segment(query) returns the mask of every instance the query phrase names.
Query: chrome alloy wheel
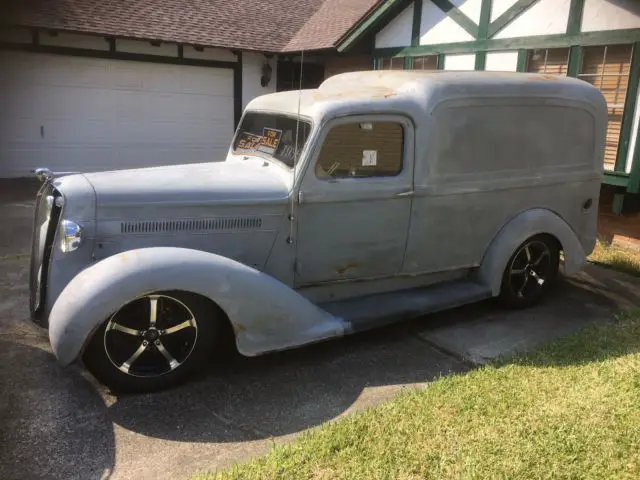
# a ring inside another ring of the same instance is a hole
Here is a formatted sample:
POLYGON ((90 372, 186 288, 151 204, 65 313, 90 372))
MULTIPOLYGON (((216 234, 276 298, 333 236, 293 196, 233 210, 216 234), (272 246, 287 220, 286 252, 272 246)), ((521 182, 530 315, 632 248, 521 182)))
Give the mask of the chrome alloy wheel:
POLYGON ((197 321, 191 310, 181 301, 171 296, 159 294, 149 294, 133 301, 124 306, 109 319, 104 334, 104 348, 109 361, 120 371, 132 376, 149 378, 163 375, 176 369, 187 360, 193 351, 197 341, 198 331, 197 321))
POLYGON ((553 273, 552 256, 549 247, 545 242, 538 240, 533 240, 524 244, 513 257, 512 261, 509 267, 509 287, 516 296, 521 299, 528 299, 537 296, 553 273))

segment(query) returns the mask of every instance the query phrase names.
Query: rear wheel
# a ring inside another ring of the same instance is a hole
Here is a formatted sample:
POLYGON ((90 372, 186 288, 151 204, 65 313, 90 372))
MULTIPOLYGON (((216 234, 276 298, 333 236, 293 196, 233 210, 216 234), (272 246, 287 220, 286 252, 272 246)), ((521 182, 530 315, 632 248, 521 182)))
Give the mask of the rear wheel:
POLYGON ((139 393, 165 389, 184 381, 196 368, 202 365, 214 347, 221 320, 208 300, 191 293, 174 291, 152 293, 136 299, 125 305, 105 321, 92 337, 83 357, 86 367, 98 380, 117 392, 139 393))
POLYGON ((538 302, 547 292, 557 278, 559 270, 559 250, 557 240, 547 235, 537 235, 529 239, 519 246, 509 260, 504 271, 499 299, 505 305, 512 308, 525 308, 538 302))

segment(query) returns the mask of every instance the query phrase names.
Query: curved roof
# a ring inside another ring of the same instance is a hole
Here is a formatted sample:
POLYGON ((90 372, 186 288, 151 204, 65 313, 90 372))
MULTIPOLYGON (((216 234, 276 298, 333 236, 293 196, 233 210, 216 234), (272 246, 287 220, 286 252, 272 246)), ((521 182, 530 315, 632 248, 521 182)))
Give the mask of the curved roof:
POLYGON ((407 113, 416 118, 425 114, 428 103, 432 105, 441 99, 467 96, 471 87, 478 95, 502 97, 507 96, 552 97, 582 101, 596 105, 596 109, 607 108, 601 92, 588 83, 574 78, 539 74, 502 72, 406 71, 365 71, 345 73, 331 77, 323 82, 318 89, 275 93, 258 97, 249 103, 247 109, 277 111, 295 115, 299 111, 301 115, 318 120, 328 115, 335 116, 355 113, 360 110, 369 113, 373 111, 407 113))

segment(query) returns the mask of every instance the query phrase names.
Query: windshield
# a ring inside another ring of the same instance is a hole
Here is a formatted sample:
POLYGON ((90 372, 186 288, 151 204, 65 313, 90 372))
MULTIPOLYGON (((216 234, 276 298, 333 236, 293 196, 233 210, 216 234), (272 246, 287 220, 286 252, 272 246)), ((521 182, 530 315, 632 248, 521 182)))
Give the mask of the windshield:
POLYGON ((291 168, 295 165, 306 142, 311 128, 310 123, 300 120, 299 122, 294 118, 282 115, 249 112, 244 117, 234 142, 233 149, 234 153, 243 153, 276 159, 291 168), (296 128, 298 128, 298 148, 296 153, 296 128))

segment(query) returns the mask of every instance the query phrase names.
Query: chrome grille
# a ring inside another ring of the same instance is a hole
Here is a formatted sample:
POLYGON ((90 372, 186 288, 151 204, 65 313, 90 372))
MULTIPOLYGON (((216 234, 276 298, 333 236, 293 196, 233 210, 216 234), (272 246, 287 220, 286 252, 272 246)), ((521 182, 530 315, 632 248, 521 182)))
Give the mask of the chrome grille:
POLYGON ((185 232, 194 232, 203 233, 224 230, 228 231, 233 230, 253 230, 262 228, 262 219, 259 217, 223 217, 219 218, 183 219, 148 221, 130 221, 121 223, 121 233, 126 234, 172 233, 185 232))
POLYGON ((41 188, 37 195, 32 238, 32 245, 30 271, 30 307, 32 318, 36 321, 42 312, 44 304, 46 283, 52 244, 55 236, 55 232, 60 214, 60 208, 55 205, 55 199, 59 194, 50 183, 46 182, 41 188))

